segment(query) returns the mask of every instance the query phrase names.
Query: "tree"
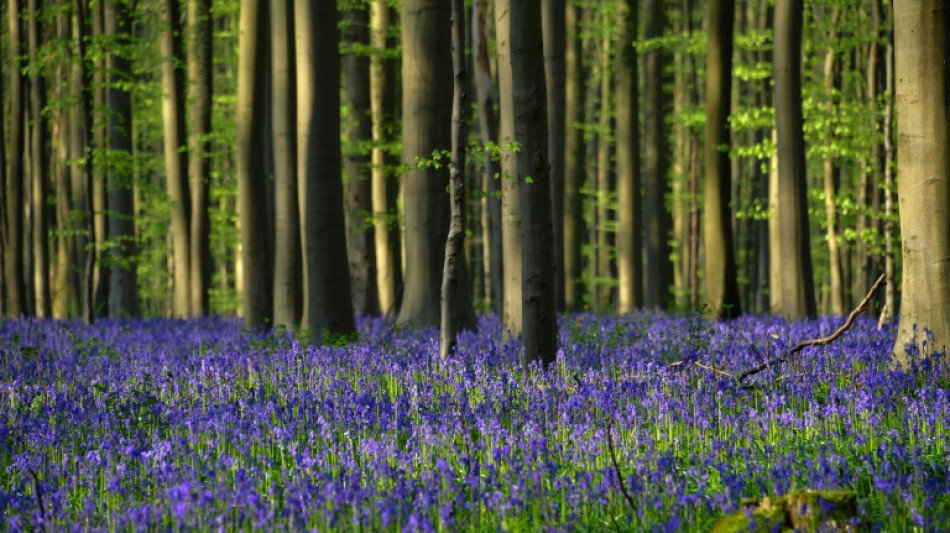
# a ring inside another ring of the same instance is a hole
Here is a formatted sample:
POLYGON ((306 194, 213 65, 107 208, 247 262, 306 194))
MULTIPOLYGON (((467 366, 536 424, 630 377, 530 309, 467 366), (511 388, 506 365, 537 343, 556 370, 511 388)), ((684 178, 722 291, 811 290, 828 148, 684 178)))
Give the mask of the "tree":
POLYGON ((565 309, 564 240, 564 193, 565 99, 565 15, 567 2, 563 0, 542 0, 542 26, 544 53, 544 65, 548 98, 547 99, 550 170, 552 193, 554 229, 554 242, 556 281, 555 285, 558 309, 565 309))
POLYGON ((265 100, 266 52, 266 33, 261 29, 267 27, 267 8, 261 0, 250 0, 241 3, 239 54, 236 113, 237 130, 236 137, 236 163, 238 178, 238 206, 241 230, 241 247, 244 283, 242 309, 245 325, 250 328, 260 328, 270 322, 272 297, 267 252, 267 243, 265 194, 266 178, 263 159, 256 148, 264 145, 265 100))
MULTIPOLYGON (((837 184, 840 178, 840 173, 833 154, 834 124, 829 121, 826 133, 826 152, 823 163, 823 184, 826 221, 826 236, 829 258, 829 285, 832 314, 843 315, 846 311, 845 307, 842 266, 838 241, 836 197, 837 197, 837 184)), ((837 60, 835 47, 838 35, 837 30, 840 18, 840 8, 835 8, 832 13, 830 43, 825 55, 824 68, 825 109, 829 117, 833 115, 835 107, 835 95, 838 88, 837 60)))
POLYGON ((346 12, 346 30, 342 38, 349 48, 344 58, 345 89, 347 116, 346 137, 348 141, 344 156, 344 162, 348 252, 352 285, 354 311, 359 315, 378 315, 380 311, 377 286, 374 228, 370 215, 372 211, 372 185, 370 171, 370 157, 365 148, 372 140, 372 120, 370 114, 369 58, 363 50, 369 45, 368 12, 361 6, 352 6, 346 12))
POLYGON ((31 131, 30 149, 31 203, 34 297, 34 311, 37 317, 52 317, 52 307, 49 277, 50 272, 49 257, 47 211, 47 188, 49 165, 48 147, 50 146, 48 135, 48 121, 44 112, 47 100, 45 79, 42 72, 39 54, 41 29, 39 15, 43 5, 39 0, 28 0, 28 40, 30 68, 30 109, 31 131))
POLYGON ((187 0, 187 15, 189 34, 187 53, 188 102, 189 108, 188 173, 191 179, 190 228, 190 278, 191 314, 197 316, 207 314, 209 309, 208 291, 211 277, 210 228, 209 210, 210 204, 210 145, 213 78, 211 0, 187 0))
POLYGON ((735 317, 741 314, 731 223, 731 161, 727 148, 731 144, 728 120, 731 100, 734 12, 735 0, 709 0, 707 7, 706 117, 705 134, 705 162, 706 170, 704 192, 705 281, 709 304, 717 317, 735 317))
POLYGON ((270 2, 272 87, 271 100, 274 156, 275 222, 275 239, 273 309, 275 325, 290 327, 301 318, 296 304, 301 278, 300 226, 296 163, 295 97, 294 34, 293 0, 275 0, 270 2))
POLYGON ((451 0, 451 34, 453 71, 454 75, 452 111, 450 181, 450 225, 446 241, 441 293, 440 354, 442 358, 448 357, 455 349, 457 335, 462 325, 461 321, 462 315, 460 292, 464 289, 460 282, 461 267, 464 260, 465 210, 465 145, 466 113, 465 109, 467 80, 464 39, 464 0, 451 0))
MULTIPOLYGON (((645 124, 644 131, 645 148, 644 169, 644 211, 646 231, 646 260, 645 305, 651 308, 667 306, 669 289, 673 280, 673 267, 670 259, 669 234, 672 222, 666 206, 666 197, 669 187, 667 177, 669 166, 668 144, 665 124, 666 106, 663 88, 664 80, 664 71, 668 62, 667 53, 655 45, 646 54, 645 60, 644 87, 645 124)), ((663 3, 659 0, 646 0, 644 8, 645 29, 643 38, 648 41, 662 36, 666 20, 663 10, 663 3)))
POLYGON ((583 121, 584 99, 584 78, 581 39, 579 26, 580 18, 580 7, 570 3, 565 7, 566 44, 565 61, 565 93, 564 190, 564 209, 563 230, 564 248, 565 308, 576 309, 581 307, 584 300, 585 288, 582 276, 583 260, 582 250, 585 232, 582 208, 583 204, 581 192, 585 179, 583 135, 577 125, 583 121))
POLYGON ((23 226, 24 214, 23 173, 24 129, 23 76, 18 64, 21 56, 20 17, 19 12, 20 0, 9 0, 7 10, 9 26, 9 54, 14 60, 10 68, 9 95, 10 103, 9 164, 4 193, 6 203, 5 207, 4 255, 3 260, 6 296, 6 315, 11 318, 17 318, 27 312, 26 288, 24 279, 25 263, 23 255, 23 226))
POLYGON ((190 201, 187 170, 188 153, 185 149, 186 145, 184 82, 181 66, 183 60, 181 19, 178 0, 163 0, 161 5, 162 13, 162 29, 159 41, 162 57, 162 114, 164 129, 164 142, 166 187, 171 200, 171 233, 173 265, 173 314, 177 317, 191 316, 190 231, 190 201))
POLYGON ((522 364, 526 372, 530 363, 539 362, 544 366, 552 365, 556 359, 558 329, 556 319, 555 265, 550 172, 548 161, 548 144, 547 115, 540 0, 509 1, 502 0, 495 5, 510 12, 508 32, 499 34, 510 44, 510 72, 519 74, 512 77, 514 129, 515 139, 521 148, 517 155, 517 180, 520 190, 522 257, 522 326, 524 349, 522 364))
POLYGON ((405 284, 397 322, 404 324, 437 325, 440 319, 440 284, 449 219, 449 197, 445 194, 446 174, 444 169, 425 164, 420 167, 417 160, 430 160, 434 151, 444 148, 443 144, 449 137, 451 91, 450 40, 448 4, 440 0, 404 0, 402 4, 401 31, 404 57, 402 65, 403 162, 410 167, 404 172, 402 187, 405 222, 405 284))
POLYGON ((777 0, 774 14, 774 97, 777 137, 777 183, 774 191, 770 190, 778 199, 772 221, 775 228, 775 238, 771 240, 770 263, 771 267, 770 294, 772 312, 791 319, 814 316, 816 312, 808 227, 802 108, 801 75, 802 3, 795 0, 777 0))
POLYGON ((638 71, 634 43, 637 36, 638 20, 638 6, 634 0, 617 0, 619 48, 616 59, 616 143, 618 208, 617 213, 618 225, 617 234, 619 291, 618 296, 618 311, 624 314, 643 306, 642 202, 641 197, 638 71))
POLYGON ((387 155, 384 145, 390 138, 388 131, 393 128, 394 118, 396 78, 392 60, 386 56, 390 23, 390 8, 386 0, 374 0, 371 4, 370 24, 373 53, 370 59, 370 103, 372 119, 372 133, 373 145, 371 158, 372 206, 375 229, 374 233, 377 274, 377 289, 381 312, 386 315, 393 315, 398 312, 399 298, 402 282, 401 243, 396 202, 398 191, 398 184, 394 182, 387 169, 392 166, 392 158, 387 155))
POLYGON ((903 255, 902 298, 898 333, 894 348, 895 362, 906 367, 911 360, 904 348, 913 344, 924 357, 947 349, 950 344, 950 103, 950 81, 946 62, 950 41, 950 13, 943 2, 936 0, 894 0, 896 103, 898 122, 897 171, 903 255), (934 335, 929 339, 925 328, 934 335))
POLYGON ((343 186, 341 180, 340 113, 340 59, 338 45, 337 9, 335 0, 322 0, 315 2, 296 0, 294 4, 297 95, 298 183, 303 259, 304 303, 302 324, 317 334, 325 332, 347 335, 355 331, 350 278, 348 268, 343 207, 343 186))

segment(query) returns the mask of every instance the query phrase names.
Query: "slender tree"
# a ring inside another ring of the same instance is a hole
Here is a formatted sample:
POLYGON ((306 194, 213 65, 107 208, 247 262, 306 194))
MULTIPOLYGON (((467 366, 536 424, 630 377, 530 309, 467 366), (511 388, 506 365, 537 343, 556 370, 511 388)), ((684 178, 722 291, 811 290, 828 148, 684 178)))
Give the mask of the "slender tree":
POLYGON ((90 53, 91 59, 92 83, 90 89, 92 93, 92 139, 93 149, 90 160, 94 170, 92 206, 94 214, 94 231, 97 237, 95 244, 95 252, 97 260, 94 266, 94 291, 93 300, 95 312, 99 315, 106 316, 109 308, 110 268, 105 244, 109 234, 106 214, 108 209, 106 154, 108 150, 108 123, 111 119, 106 114, 108 83, 107 67, 109 60, 108 47, 102 45, 108 38, 105 32, 104 16, 105 12, 104 2, 90 3, 91 46, 90 53))
POLYGON ((450 27, 444 22, 449 19, 449 4, 441 0, 404 0, 402 4, 401 30, 404 60, 402 64, 403 162, 410 167, 403 175, 402 189, 405 220, 405 282, 398 322, 435 325, 440 321, 440 285, 449 217, 449 196, 445 194, 446 172, 428 165, 418 166, 417 159, 430 160, 434 151, 446 148, 443 143, 449 138, 451 92, 450 27))
POLYGON ((790 319, 814 316, 816 312, 808 227, 801 84, 801 56, 803 5, 795 0, 777 0, 774 14, 774 28, 775 42, 773 56, 774 82, 774 101, 776 117, 777 143, 777 189, 771 192, 777 197, 772 223, 775 227, 770 260, 771 269, 770 296, 772 312, 790 319))
POLYGON ((162 58, 161 76, 166 188, 172 202, 170 231, 172 244, 173 314, 177 317, 191 316, 190 231, 190 200, 187 171, 187 164, 185 113, 182 32, 178 0, 163 0, 161 4, 162 16, 162 28, 159 41, 162 58))
POLYGON ((737 317, 741 311, 731 223, 731 163, 728 148, 731 143, 728 121, 731 98, 732 76, 733 37, 735 0, 710 0, 707 5, 706 90, 705 158, 704 215, 705 266, 704 270, 708 302, 717 317, 737 317))
POLYGON ((292 0, 275 0, 270 3, 272 84, 271 89, 272 128, 274 153, 275 220, 275 240, 273 309, 275 325, 290 327, 301 318, 297 307, 297 294, 301 289, 301 246, 296 164, 295 83, 294 52, 294 17, 292 0))
POLYGON ((616 143, 618 210, 617 246, 619 287, 618 296, 618 311, 623 314, 643 306, 642 200, 641 195, 638 74, 637 61, 634 45, 637 36, 638 20, 638 5, 634 0, 617 0, 618 20, 618 49, 616 59, 616 143))
POLYGON ((263 158, 259 152, 259 147, 264 145, 265 99, 265 83, 267 63, 266 49, 267 8, 262 0, 242 1, 239 24, 240 30, 237 79, 236 132, 236 166, 238 178, 238 204, 241 232, 241 263, 243 270, 244 285, 242 311, 245 324, 250 328, 259 328, 266 325, 271 319, 272 296, 267 253, 266 211, 265 198, 266 177, 263 158))
POLYGON ((950 11, 941 0, 894 0, 896 102, 898 150, 897 172, 903 257, 902 296, 898 333, 894 348, 895 363, 907 367, 912 360, 906 349, 912 345, 923 357, 946 350, 950 345, 950 81, 946 59, 950 43, 950 11))
POLYGON ((582 250, 585 239, 585 232, 582 208, 583 204, 581 191, 585 181, 584 148, 583 135, 577 124, 583 123, 584 105, 584 77, 582 43, 579 27, 581 7, 569 2, 565 9, 566 30, 565 65, 565 106, 564 217, 563 222, 564 248, 565 308, 570 309, 578 309, 584 304, 585 288, 582 276, 583 260, 582 250))
POLYGON ((554 230, 554 244, 556 279, 555 285, 558 309, 565 309, 564 238, 564 207, 565 117, 565 61, 566 40, 565 29, 567 2, 563 0, 542 0, 542 25, 545 73, 547 90, 550 171, 552 191, 554 230))
POLYGON ((9 47, 8 52, 13 61, 9 67, 10 77, 8 89, 10 103, 9 164, 4 193, 6 223, 4 235, 4 255, 3 260, 6 296, 6 315, 16 319, 27 312, 26 288, 24 279, 25 265, 23 254, 24 203, 23 184, 23 160, 25 127, 23 93, 24 80, 19 64, 21 60, 20 0, 9 0, 7 4, 9 47))
POLYGON ((209 309, 209 290, 211 273, 210 232, 210 198, 209 191, 211 175, 210 140, 213 84, 211 0, 187 0, 187 15, 189 35, 187 53, 188 105, 189 125, 188 156, 188 173, 191 180, 190 219, 190 277, 191 315, 198 316, 207 314, 209 309))
POLYGON ((89 18, 89 4, 80 0, 74 0, 72 17, 74 48, 78 56, 73 65, 72 78, 78 101, 72 122, 71 147, 72 157, 81 161, 75 168, 80 184, 76 187, 82 189, 82 200, 79 205, 85 212, 85 229, 87 234, 84 247, 82 282, 83 321, 87 324, 92 324, 95 318, 94 287, 94 272, 97 256, 96 252, 101 235, 96 230, 93 200, 94 191, 93 156, 91 142, 93 134, 92 105, 92 85, 88 67, 86 22, 89 18))
MULTIPOLYGON (((830 121, 826 131, 826 151, 823 161, 823 185, 827 244, 829 257, 829 272, 831 313, 842 315, 846 312, 844 299, 843 274, 838 240, 836 196, 840 172, 832 152, 834 141, 834 125, 830 121)), ((840 8, 834 8, 831 18, 830 44, 825 54, 823 69, 825 97, 825 109, 828 117, 833 116, 838 82, 839 78, 835 46, 838 36, 838 27, 841 13, 840 8)))
POLYGON ((346 249, 340 138, 340 58, 338 46, 337 9, 335 0, 321 0, 314 2, 295 0, 295 45, 297 92, 298 186, 302 241, 304 293, 303 325, 318 333, 325 331, 346 335, 354 331, 355 327, 346 249))
POLYGON ((30 154, 32 242, 33 256, 33 277, 35 314, 39 317, 52 317, 47 212, 47 189, 49 165, 49 155, 47 150, 50 145, 47 116, 44 112, 47 98, 45 78, 42 72, 39 54, 41 31, 39 16, 43 6, 39 0, 28 0, 28 40, 30 63, 30 109, 31 129, 30 154))

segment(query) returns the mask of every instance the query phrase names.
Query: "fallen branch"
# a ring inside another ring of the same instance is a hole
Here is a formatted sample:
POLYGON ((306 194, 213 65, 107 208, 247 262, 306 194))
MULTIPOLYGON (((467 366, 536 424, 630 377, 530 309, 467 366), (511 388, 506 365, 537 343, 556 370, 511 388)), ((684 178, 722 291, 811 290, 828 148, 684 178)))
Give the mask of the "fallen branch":
POLYGON ((759 373, 769 368, 773 365, 783 364, 790 356, 808 347, 815 346, 821 346, 829 344, 835 340, 851 327, 856 317, 866 311, 871 299, 876 291, 882 286, 886 284, 886 274, 881 274, 868 293, 855 309, 850 313, 845 322, 837 330, 827 337, 808 340, 799 343, 779 356, 758 366, 739 374, 737 381, 740 385, 744 379, 759 373))
POLYGON ((636 504, 626 488, 622 471, 619 465, 614 448, 612 440, 612 430, 609 416, 606 420, 606 433, 608 449, 613 466, 618 479, 619 488, 629 505, 635 516, 636 513, 636 504))

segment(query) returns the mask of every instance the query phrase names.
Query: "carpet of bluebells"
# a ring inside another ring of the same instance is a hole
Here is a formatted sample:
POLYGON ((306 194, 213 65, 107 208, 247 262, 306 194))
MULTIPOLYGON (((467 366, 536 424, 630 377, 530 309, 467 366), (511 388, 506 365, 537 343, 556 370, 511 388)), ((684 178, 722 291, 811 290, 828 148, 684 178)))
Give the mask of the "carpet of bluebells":
POLYGON ((950 528, 950 380, 941 365, 921 364, 902 372, 890 368, 894 330, 862 318, 831 345, 805 350, 739 384, 733 377, 804 340, 830 334, 842 321, 828 318, 791 324, 776 318, 748 317, 721 324, 697 316, 642 314, 619 316, 578 315, 561 318, 561 350, 555 368, 522 373, 517 342, 503 342, 500 322, 483 317, 478 332, 461 335, 458 355, 440 360, 437 330, 401 329, 380 320, 362 320, 357 341, 338 346, 305 346, 291 332, 247 333, 234 319, 103 321, 92 327, 72 322, 29 320, 0 322, 0 530, 36 530, 599 531, 694 531, 706 529, 747 500, 804 488, 844 488, 858 494, 860 528, 870 531, 930 531, 950 528))

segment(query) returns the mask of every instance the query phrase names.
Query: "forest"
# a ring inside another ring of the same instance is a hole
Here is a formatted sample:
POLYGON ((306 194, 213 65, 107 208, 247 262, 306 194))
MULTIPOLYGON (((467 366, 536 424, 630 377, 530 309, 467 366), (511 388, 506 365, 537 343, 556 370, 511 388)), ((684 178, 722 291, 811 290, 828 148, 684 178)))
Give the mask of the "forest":
POLYGON ((207 531, 937 531, 950 529, 950 179, 950 9, 937 0, 7 0, 0 42, 0 530, 207 531))

